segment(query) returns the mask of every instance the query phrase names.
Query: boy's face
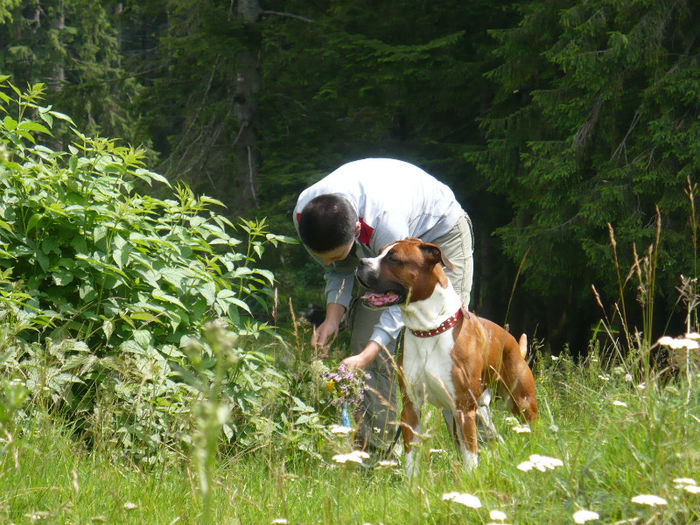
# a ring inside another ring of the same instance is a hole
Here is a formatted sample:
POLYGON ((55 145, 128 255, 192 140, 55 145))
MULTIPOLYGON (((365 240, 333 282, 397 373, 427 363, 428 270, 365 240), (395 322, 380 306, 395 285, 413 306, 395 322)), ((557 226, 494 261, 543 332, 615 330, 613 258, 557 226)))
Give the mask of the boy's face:
POLYGON ((354 245, 354 241, 346 245, 342 245, 336 248, 329 251, 320 253, 311 251, 313 255, 321 260, 324 266, 328 266, 333 263, 341 261, 348 257, 354 245))
MULTIPOLYGON (((325 252, 318 252, 310 251, 314 256, 321 260, 324 266, 328 266, 336 262, 345 260, 349 255, 354 246, 354 240, 349 243, 325 252)), ((355 227, 355 236, 359 235, 362 226, 358 220, 355 227)))

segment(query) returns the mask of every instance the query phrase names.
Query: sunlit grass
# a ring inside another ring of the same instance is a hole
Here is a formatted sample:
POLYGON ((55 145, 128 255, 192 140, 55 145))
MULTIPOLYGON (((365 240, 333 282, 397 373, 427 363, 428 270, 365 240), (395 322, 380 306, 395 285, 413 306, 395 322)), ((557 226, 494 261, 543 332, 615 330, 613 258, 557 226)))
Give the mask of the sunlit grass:
MULTIPOLYGON (((504 514, 506 523, 574 523, 574 514, 583 510, 600 515, 598 521, 589 517, 594 514, 578 513, 579 519, 587 515, 590 523, 611 523, 638 518, 644 523, 690 523, 700 521, 700 495, 691 488, 700 471, 700 394, 688 385, 686 374, 660 385, 631 383, 624 368, 604 371, 596 359, 578 366, 565 357, 555 362, 544 356, 535 368, 541 416, 529 433, 517 432, 508 412, 498 401, 493 408, 495 422, 505 442, 481 448, 478 469, 466 474, 435 410, 424 414, 425 432, 419 473, 410 481, 399 466, 368 466, 372 461, 336 463, 331 456, 352 451, 351 437, 339 433, 323 453, 323 460, 279 455, 274 443, 248 454, 222 459, 216 471, 212 515, 216 523, 272 523, 275 519, 295 523, 487 523, 504 514), (517 467, 535 455, 561 460, 553 469, 523 471, 517 467), (481 506, 475 509, 443 495, 453 493, 475 496, 481 506), (632 499, 643 494, 664 499, 667 504, 647 505, 632 499)), ((39 523, 199 523, 201 504, 196 488, 197 480, 185 461, 143 472, 132 465, 109 463, 106 454, 89 451, 71 436, 41 419, 12 443, 3 442, 0 470, 0 522, 39 523)))

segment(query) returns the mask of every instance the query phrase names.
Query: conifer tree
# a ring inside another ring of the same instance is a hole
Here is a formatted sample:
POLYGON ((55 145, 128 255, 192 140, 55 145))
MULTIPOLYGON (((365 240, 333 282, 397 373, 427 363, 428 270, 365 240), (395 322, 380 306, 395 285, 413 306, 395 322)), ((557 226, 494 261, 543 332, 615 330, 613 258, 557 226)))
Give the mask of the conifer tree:
POLYGON ((614 225, 620 253, 631 256, 633 241, 642 252, 656 236, 655 214, 657 204, 662 214, 664 238, 659 271, 668 304, 673 302, 679 272, 692 272, 693 256, 688 225, 689 205, 683 194, 689 176, 694 179, 700 170, 700 122, 700 89, 697 47, 698 8, 691 2, 640 2, 548 0, 527 3, 521 7, 522 21, 514 28, 491 32, 499 44, 495 51, 501 63, 488 74, 498 91, 483 127, 487 142, 485 151, 473 157, 493 190, 507 197, 515 212, 510 222, 499 230, 505 250, 516 262, 530 249, 523 275, 531 293, 564 306, 551 322, 573 325, 595 307, 588 285, 594 283, 615 298, 616 286, 606 223, 614 225), (576 308, 576 320, 570 317, 576 308))

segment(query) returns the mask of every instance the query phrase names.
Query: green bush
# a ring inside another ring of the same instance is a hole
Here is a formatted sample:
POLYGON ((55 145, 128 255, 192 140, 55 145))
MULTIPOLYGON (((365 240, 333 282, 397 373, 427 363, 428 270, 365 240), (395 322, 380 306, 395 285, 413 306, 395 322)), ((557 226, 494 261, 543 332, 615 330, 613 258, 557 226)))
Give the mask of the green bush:
POLYGON ((173 197, 161 200, 136 192, 137 183, 169 185, 165 178, 142 167, 140 150, 119 146, 112 140, 88 138, 74 129, 75 140, 64 153, 35 143, 34 135, 50 135, 49 127, 55 118, 71 121, 68 117, 34 103, 42 91, 36 86, 27 95, 17 92, 18 100, 0 94, 4 104, 14 103, 17 115, 11 117, 9 109, 0 126, 3 156, 0 172, 0 257, 0 269, 12 269, 13 278, 23 281, 25 290, 31 297, 27 304, 50 320, 51 336, 78 335, 92 346, 116 346, 133 339, 136 332, 147 326, 156 344, 177 343, 183 335, 197 329, 205 319, 224 315, 239 324, 240 312, 250 312, 248 302, 264 295, 273 278, 270 272, 249 267, 255 255, 236 252, 239 241, 226 232, 233 224, 209 208, 218 202, 206 197, 196 198, 186 186, 175 188, 173 197), (37 114, 43 123, 26 118, 29 112, 37 114))
POLYGON ((38 104, 43 94, 43 85, 30 86, 24 93, 0 76, 0 326, 7 334, 0 355, 0 372, 29 391, 31 402, 69 419, 76 430, 97 446, 115 445, 136 459, 154 462, 190 444, 194 426, 191 408, 214 392, 228 415, 220 424, 229 443, 246 445, 267 399, 283 391, 283 377, 274 371, 271 359, 247 343, 267 328, 251 316, 251 306, 268 307, 273 273, 257 267, 265 247, 287 239, 267 232, 265 221, 238 221, 244 242, 228 233, 237 228, 225 217, 211 210, 219 202, 194 195, 184 184, 173 189, 164 177, 145 168, 141 150, 118 145, 114 140, 87 137, 77 130, 70 117, 38 104), (215 352, 199 333, 203 326, 211 320, 224 319, 225 328, 238 338, 233 361, 222 366, 220 360, 232 358, 215 352), (51 129, 57 121, 72 128, 73 142, 64 147, 52 138, 51 129), (167 197, 159 199, 140 191, 154 185, 167 197))

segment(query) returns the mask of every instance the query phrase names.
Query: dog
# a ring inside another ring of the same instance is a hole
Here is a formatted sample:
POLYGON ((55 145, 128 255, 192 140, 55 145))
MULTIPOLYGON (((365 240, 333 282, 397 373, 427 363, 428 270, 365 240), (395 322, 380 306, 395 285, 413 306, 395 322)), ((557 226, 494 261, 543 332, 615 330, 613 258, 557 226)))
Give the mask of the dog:
POLYGON ((409 476, 413 474, 418 459, 413 446, 420 431, 420 412, 425 401, 451 413, 457 443, 467 472, 478 465, 476 421, 477 402, 484 387, 494 386, 514 414, 522 421, 533 421, 538 415, 533 374, 524 359, 528 344, 524 333, 517 343, 513 336, 497 324, 468 312, 443 270, 443 265, 449 269, 453 268, 438 246, 412 237, 386 245, 377 257, 361 259, 356 272, 359 282, 369 290, 361 298, 368 305, 381 308, 399 305, 406 328, 403 351, 399 359, 399 384, 402 396, 401 428, 406 456, 405 466, 409 476))

